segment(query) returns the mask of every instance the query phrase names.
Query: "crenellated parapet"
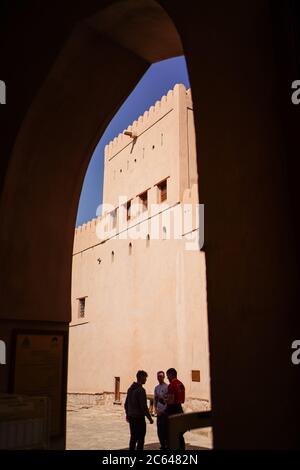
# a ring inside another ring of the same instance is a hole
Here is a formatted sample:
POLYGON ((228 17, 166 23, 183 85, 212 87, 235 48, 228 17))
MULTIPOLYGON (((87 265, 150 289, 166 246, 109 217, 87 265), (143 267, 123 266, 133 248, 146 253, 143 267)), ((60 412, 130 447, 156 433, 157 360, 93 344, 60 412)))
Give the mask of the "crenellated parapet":
POLYGON ((97 224, 102 216, 97 217, 77 227, 75 230, 74 236, 73 253, 79 252, 89 248, 99 243, 99 238, 97 237, 96 230, 97 224))
MULTIPOLYGON (((160 122, 164 116, 174 110, 179 114, 184 107, 192 108, 192 98, 190 89, 186 89, 183 84, 176 84, 172 90, 171 90, 147 110, 136 120, 121 134, 120 134, 105 147, 105 157, 106 161, 110 160, 127 146, 132 144, 134 140, 139 138, 143 133, 157 123, 160 127, 160 122)), ((172 189, 177 179, 175 154, 177 150, 173 148, 169 161, 175 161, 175 171, 171 164, 163 170, 162 175, 158 175, 154 172, 151 178, 140 191, 137 190, 133 197, 128 197, 133 203, 133 205, 137 203, 137 194, 143 190, 148 190, 148 203, 153 203, 157 202, 157 190, 156 183, 164 177, 170 177, 171 184, 168 187, 168 201, 175 205, 180 201, 187 203, 193 203, 197 202, 198 196, 198 186, 191 179, 189 189, 184 189, 182 195, 178 194, 172 197, 172 189)), ((73 253, 78 253, 98 244, 102 242, 97 235, 97 224, 101 221, 104 216, 99 216, 83 224, 75 229, 74 244, 73 253)), ((108 179, 108 185, 113 184, 116 189, 116 194, 129 194, 124 189, 124 176, 128 170, 125 163, 122 169, 122 165, 109 173, 106 167, 106 176, 108 179), (119 180, 114 181, 116 171, 119 180)), ((158 168, 161 161, 160 155, 166 155, 166 147, 160 147, 161 143, 159 141, 158 150, 152 153, 151 162, 154 162, 151 170, 158 168), (155 163, 155 158, 159 159, 155 163)), ((144 181, 144 175, 134 173, 135 180, 139 182, 139 177, 144 181)), ((144 154, 143 157, 137 160, 142 162, 141 169, 147 164, 147 159, 143 160, 144 154)), ((130 160, 130 165, 136 165, 136 160, 132 161, 127 156, 125 160, 130 160)), ((117 207, 118 203, 114 201, 112 207, 117 207)), ((177 114, 172 124, 178 121, 177 114)), ((185 155, 181 148, 181 159, 185 155)), ((150 144, 152 149, 153 140, 151 140, 150 144)), ((174 124, 174 134, 177 128, 174 124)), ((132 220, 137 221, 134 216, 132 220)), ((138 165, 133 168, 139 168, 138 165)), ((190 165, 190 174, 192 168, 190 165)))
POLYGON ((191 106, 192 103, 191 98, 191 90, 185 88, 184 84, 176 84, 172 90, 171 90, 147 110, 126 129, 106 145, 104 152, 105 160, 109 160, 128 145, 132 143, 133 139, 137 138, 156 122, 173 109, 178 99, 180 93, 185 92, 187 99, 187 106, 191 106))

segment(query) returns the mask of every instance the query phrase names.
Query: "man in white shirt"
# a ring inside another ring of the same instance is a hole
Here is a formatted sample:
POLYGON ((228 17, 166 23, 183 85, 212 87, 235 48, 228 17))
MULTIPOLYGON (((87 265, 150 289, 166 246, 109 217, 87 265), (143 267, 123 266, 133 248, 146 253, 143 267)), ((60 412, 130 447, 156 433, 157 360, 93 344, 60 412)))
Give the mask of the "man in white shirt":
POLYGON ((154 405, 155 411, 157 415, 157 430, 158 436, 162 450, 166 449, 167 441, 167 417, 165 412, 167 407, 168 385, 164 382, 165 374, 162 370, 157 373, 157 378, 159 383, 154 390, 154 405))

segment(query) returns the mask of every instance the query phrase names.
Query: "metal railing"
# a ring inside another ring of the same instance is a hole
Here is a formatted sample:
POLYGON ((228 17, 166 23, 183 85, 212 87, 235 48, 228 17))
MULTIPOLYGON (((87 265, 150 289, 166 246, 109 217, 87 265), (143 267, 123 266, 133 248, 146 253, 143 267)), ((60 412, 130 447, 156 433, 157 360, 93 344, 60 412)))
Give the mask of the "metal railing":
POLYGON ((206 411, 204 412, 197 412, 178 414, 169 416, 168 421, 168 449, 174 450, 178 450, 180 448, 179 439, 180 434, 182 434, 193 429, 212 427, 212 411, 206 411))
POLYGON ((50 427, 50 405, 48 397, 33 397, 17 395, 4 394, 0 394, 0 450, 35 449, 49 449, 50 427))

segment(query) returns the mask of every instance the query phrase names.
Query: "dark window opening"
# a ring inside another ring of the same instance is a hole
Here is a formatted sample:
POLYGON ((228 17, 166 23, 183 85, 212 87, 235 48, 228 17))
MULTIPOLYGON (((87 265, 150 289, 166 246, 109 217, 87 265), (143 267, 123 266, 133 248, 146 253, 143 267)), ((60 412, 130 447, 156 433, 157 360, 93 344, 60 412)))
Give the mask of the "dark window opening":
POLYGON ((120 396, 120 377, 115 377, 115 398, 114 402, 115 404, 119 404, 121 403, 120 396))
POLYGON ((79 304, 78 311, 78 317, 80 318, 84 318, 85 316, 85 302, 86 298, 84 297, 79 299, 78 298, 79 303, 78 306, 79 304))
POLYGON ((131 216, 131 201, 128 201, 126 207, 127 221, 130 220, 131 216))
POLYGON ((148 192, 146 191, 139 195, 140 204, 141 202, 143 209, 143 210, 147 210, 148 208, 148 192))
POLYGON ((117 224, 117 209, 116 209, 111 212, 112 230, 113 229, 115 229, 117 224))
POLYGON ((166 200, 167 198, 167 180, 165 180, 161 182, 157 185, 159 192, 159 202, 162 202, 166 200))
POLYGON ((194 370, 190 371, 192 372, 192 381, 195 382, 200 382, 200 370, 194 370))

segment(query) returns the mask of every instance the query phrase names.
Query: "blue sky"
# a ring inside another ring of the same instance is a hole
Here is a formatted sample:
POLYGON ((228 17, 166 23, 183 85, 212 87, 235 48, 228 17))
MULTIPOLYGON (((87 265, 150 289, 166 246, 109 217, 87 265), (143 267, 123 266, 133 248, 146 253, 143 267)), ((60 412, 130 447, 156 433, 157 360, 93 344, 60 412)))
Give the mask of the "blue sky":
POLYGON ((105 145, 115 138, 117 135, 125 129, 146 110, 164 95, 178 83, 182 83, 188 88, 190 87, 185 59, 181 56, 154 64, 149 68, 135 88, 113 118, 103 134, 92 156, 85 178, 82 189, 77 216, 76 227, 96 217, 97 208, 102 201, 103 181, 103 158, 105 145))

